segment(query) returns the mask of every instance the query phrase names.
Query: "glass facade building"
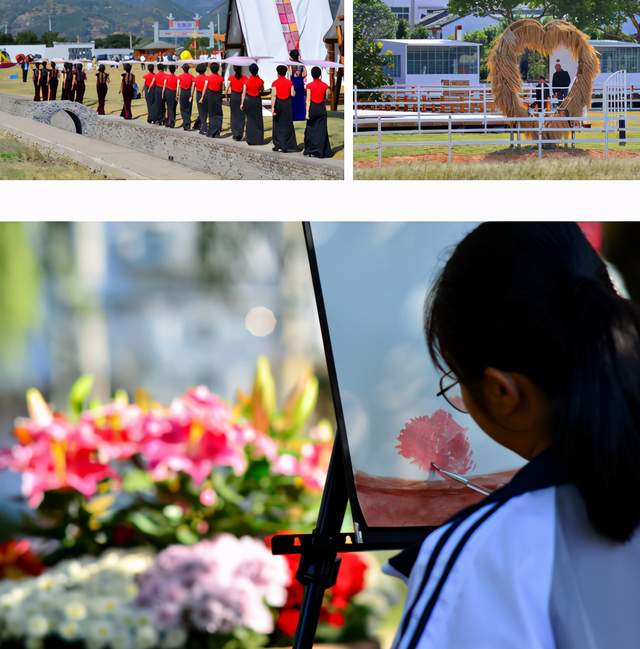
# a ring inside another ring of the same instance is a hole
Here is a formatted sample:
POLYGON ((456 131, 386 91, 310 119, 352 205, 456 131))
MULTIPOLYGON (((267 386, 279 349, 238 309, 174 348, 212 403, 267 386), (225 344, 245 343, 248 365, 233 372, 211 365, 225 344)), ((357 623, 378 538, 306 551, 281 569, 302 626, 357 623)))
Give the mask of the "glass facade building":
POLYGON ((477 74, 479 70, 478 51, 476 47, 410 46, 407 49, 407 75, 441 74, 446 75, 459 74, 477 74))

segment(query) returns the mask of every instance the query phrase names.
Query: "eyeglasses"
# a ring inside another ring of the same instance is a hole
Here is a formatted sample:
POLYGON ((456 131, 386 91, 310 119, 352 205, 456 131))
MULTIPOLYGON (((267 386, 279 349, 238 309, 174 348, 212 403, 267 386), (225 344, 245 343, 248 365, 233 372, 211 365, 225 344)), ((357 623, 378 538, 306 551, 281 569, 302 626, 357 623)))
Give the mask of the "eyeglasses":
POLYGON ((441 377, 439 384, 440 389, 436 396, 442 396, 452 408, 464 414, 468 414, 468 411, 465 406, 461 395, 460 386, 460 382, 453 372, 454 371, 449 371, 441 377))

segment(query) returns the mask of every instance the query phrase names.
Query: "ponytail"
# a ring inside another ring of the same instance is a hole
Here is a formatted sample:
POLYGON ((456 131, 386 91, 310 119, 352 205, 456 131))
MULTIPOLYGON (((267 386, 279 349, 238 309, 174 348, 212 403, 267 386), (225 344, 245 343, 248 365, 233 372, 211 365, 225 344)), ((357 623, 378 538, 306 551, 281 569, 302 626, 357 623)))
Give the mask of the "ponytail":
POLYGON ((636 305, 616 294, 605 265, 575 223, 485 223, 468 234, 456 247, 430 293, 425 306, 425 331, 428 351, 437 368, 446 371, 451 368, 462 383, 471 388, 487 367, 524 374, 542 390, 551 404, 548 427, 553 446, 583 498, 591 524, 601 534, 616 542, 628 541, 640 523, 640 312, 636 305))
POLYGON ((235 65, 234 68, 235 79, 240 80, 242 77, 242 67, 238 65, 235 65))

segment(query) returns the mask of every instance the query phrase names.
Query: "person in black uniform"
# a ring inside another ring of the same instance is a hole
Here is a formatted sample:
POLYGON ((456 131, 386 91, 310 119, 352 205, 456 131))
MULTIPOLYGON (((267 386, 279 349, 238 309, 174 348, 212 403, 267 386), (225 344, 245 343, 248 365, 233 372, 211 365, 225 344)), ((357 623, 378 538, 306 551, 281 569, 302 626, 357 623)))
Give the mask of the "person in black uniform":
POLYGON ((555 71, 552 77, 552 92, 559 100, 563 100, 567 96, 571 80, 569 73, 561 67, 560 60, 556 60, 555 71))
POLYGON ((34 87, 34 101, 38 102, 41 101, 40 78, 41 77, 40 62, 36 61, 34 64, 32 79, 34 87))
POLYGON ((55 101, 57 97, 57 91, 59 83, 59 72, 56 63, 52 62, 50 64, 50 69, 48 75, 48 99, 51 101, 55 101))
POLYGON ((165 71, 165 65, 162 63, 158 63, 157 67, 158 71, 156 75, 156 83, 154 87, 155 95, 155 110, 156 124, 160 125, 164 125, 166 120, 166 105, 163 94, 165 71))
POLYGON ((306 86, 307 94, 306 105, 307 123, 304 136, 304 155, 309 157, 326 158, 333 156, 328 134, 326 103, 330 89, 328 85, 321 80, 321 69, 317 67, 312 67, 311 74, 313 81, 306 86))
POLYGON ((49 72, 46 61, 42 61, 41 72, 39 78, 40 91, 41 97, 41 101, 49 101, 49 72))
POLYGON ((26 83, 28 79, 29 69, 29 62, 27 58, 25 58, 21 63, 22 77, 23 83, 26 83))
POLYGON ((246 117, 246 141, 248 145, 264 145, 264 129, 261 94, 264 89, 264 83, 259 74, 259 68, 257 64, 253 63, 249 66, 250 75, 245 82, 240 107, 246 117))
POLYGON ((287 73, 287 67, 283 65, 279 65, 276 69, 278 77, 272 84, 272 107, 273 123, 272 127, 273 137, 273 150, 285 153, 298 151, 296 136, 293 121, 293 115, 292 98, 295 94, 293 83, 286 77, 287 73))

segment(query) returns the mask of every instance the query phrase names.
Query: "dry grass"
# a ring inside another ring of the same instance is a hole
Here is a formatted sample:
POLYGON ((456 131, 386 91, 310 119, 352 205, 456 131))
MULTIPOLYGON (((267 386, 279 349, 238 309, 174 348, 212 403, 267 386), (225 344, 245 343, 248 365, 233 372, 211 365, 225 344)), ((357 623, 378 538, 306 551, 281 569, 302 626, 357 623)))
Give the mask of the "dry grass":
POLYGON ((0 130, 0 180, 31 180, 35 179, 54 180, 88 180, 109 179, 107 175, 95 173, 84 167, 60 157, 44 153, 35 147, 24 144, 19 140, 0 130))
POLYGON ((640 178, 640 158, 623 158, 606 160, 583 159, 555 160, 544 159, 540 161, 528 160, 506 164, 488 162, 460 164, 425 163, 415 162, 408 164, 391 165, 383 168, 357 169, 353 173, 356 180, 630 180, 640 178))
MULTIPOLYGON (((33 87, 30 78, 27 83, 22 83, 20 70, 16 68, 0 69, 0 92, 33 98, 33 87), (9 74, 19 74, 19 80, 9 79, 9 74)), ((122 68, 110 71, 111 79, 105 107, 106 114, 119 116, 122 109, 122 99, 118 92, 122 68)), ((328 120, 328 126, 331 143, 334 149, 338 150, 334 159, 344 159, 344 119, 330 116, 328 120)), ((86 70, 88 78, 84 104, 90 108, 97 110, 98 103, 95 79, 95 71, 86 70)), ((132 109, 134 119, 146 120, 147 116, 146 103, 144 99, 133 100, 132 109)), ((226 104, 223 108, 223 131, 230 131, 230 109, 226 104)), ((304 140, 305 122, 294 122, 298 143, 304 140)), ((134 64, 133 69, 137 82, 141 84, 144 73, 141 69, 139 64, 134 64)), ((265 136, 270 138, 272 122, 271 118, 265 116, 265 136)), ((182 124, 178 110, 177 128, 181 128, 182 124)), ((60 98, 60 86, 57 93, 60 98)))

